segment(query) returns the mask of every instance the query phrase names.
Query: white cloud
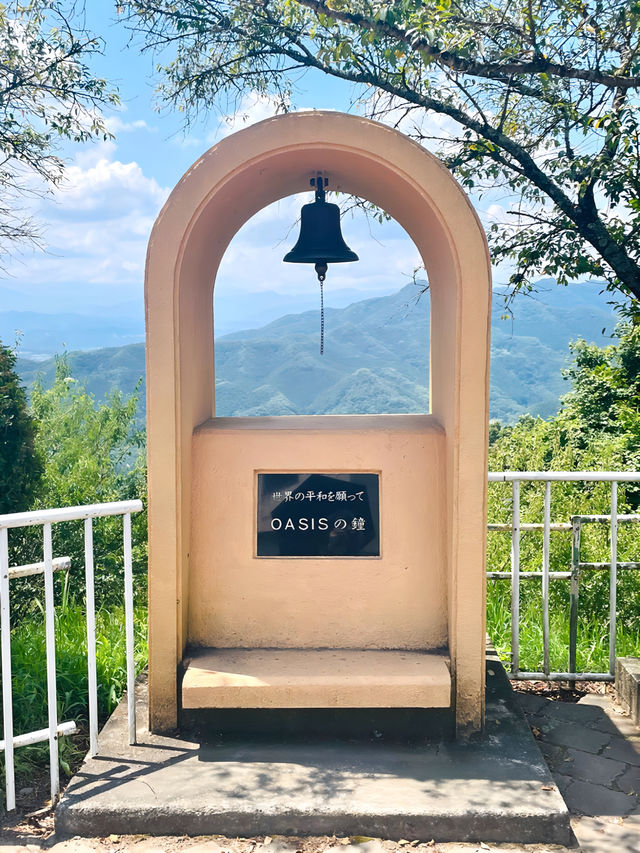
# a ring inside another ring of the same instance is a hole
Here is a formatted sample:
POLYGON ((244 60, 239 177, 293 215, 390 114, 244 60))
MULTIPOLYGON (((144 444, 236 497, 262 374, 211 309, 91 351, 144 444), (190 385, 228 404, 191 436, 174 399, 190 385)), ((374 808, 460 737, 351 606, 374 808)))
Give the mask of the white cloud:
POLYGON ((169 188, 161 187, 155 179, 147 176, 137 162, 124 163, 114 158, 116 149, 113 143, 100 144, 92 151, 86 151, 66 170, 64 183, 52 193, 34 202, 34 215, 45 223, 44 236, 46 251, 18 257, 8 272, 21 283, 60 282, 77 282, 87 294, 86 286, 92 284, 135 285, 141 292, 147 243, 153 223, 169 192, 169 188))
POLYGON ((117 152, 117 145, 115 141, 108 139, 98 141, 79 150, 75 155, 73 162, 73 166, 82 169, 88 169, 94 166, 103 159, 112 160, 117 152))
MULTIPOLYGON (((56 195, 59 210, 65 218, 81 211, 85 217, 89 214, 95 214, 102 219, 134 209, 146 208, 150 205, 160 208, 167 196, 167 190, 160 187, 154 178, 146 177, 137 162, 124 163, 103 157, 94 164, 86 168, 79 166, 71 166, 67 169, 65 181, 56 195)), ((52 214, 57 208, 52 208, 52 214)))
POLYGON ((157 128, 149 126, 147 122, 142 119, 138 119, 128 122, 124 121, 120 116, 116 115, 105 119, 105 124, 106 128, 109 132, 114 134, 132 132, 139 130, 145 130, 151 133, 157 132, 157 128))

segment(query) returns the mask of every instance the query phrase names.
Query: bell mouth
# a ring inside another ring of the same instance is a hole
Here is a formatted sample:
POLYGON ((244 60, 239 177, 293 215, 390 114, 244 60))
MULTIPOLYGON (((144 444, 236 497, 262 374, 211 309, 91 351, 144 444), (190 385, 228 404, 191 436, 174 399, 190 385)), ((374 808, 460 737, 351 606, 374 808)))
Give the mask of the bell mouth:
POLYGON ((317 254, 309 257, 304 257, 292 250, 283 257, 283 262, 294 263, 316 264, 323 263, 328 264, 343 263, 359 261, 359 257, 355 252, 348 250, 339 256, 326 255, 320 258, 317 254))

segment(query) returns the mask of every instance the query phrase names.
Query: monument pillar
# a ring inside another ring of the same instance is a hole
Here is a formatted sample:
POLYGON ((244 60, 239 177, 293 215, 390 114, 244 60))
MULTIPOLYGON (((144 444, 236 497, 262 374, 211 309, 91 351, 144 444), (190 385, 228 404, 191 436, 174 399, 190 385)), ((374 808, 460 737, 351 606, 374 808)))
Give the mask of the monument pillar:
MULTIPOLYGON (((150 726, 153 731, 169 731, 178 725, 178 678, 186 646, 244 649, 257 662, 265 647, 311 654, 315 643, 329 649, 332 585, 327 582, 319 598, 328 606, 323 624, 321 611, 315 635, 304 618, 297 634, 258 633, 252 624, 224 618, 235 611, 239 591, 225 584, 223 568, 231 559, 238 584, 256 575, 255 492, 259 473, 377 474, 380 482, 380 554, 333 566, 336 577, 371 592, 367 605, 387 628, 365 638, 360 659, 355 644, 367 612, 354 613, 354 623, 336 640, 335 648, 352 650, 358 667, 385 651, 411 651, 440 668, 431 688, 426 673, 422 693, 404 692, 405 701, 441 708, 445 691, 460 736, 482 729, 484 710, 485 572, 489 350, 491 291, 489 256, 483 230, 468 198, 440 161, 396 130, 353 115, 319 111, 287 114, 261 122, 220 141, 193 165, 171 193, 153 228, 148 249, 145 283, 147 338, 147 415, 149 482, 149 655, 150 726), (419 249, 428 274, 431 297, 430 414, 423 416, 379 416, 378 421, 274 418, 248 425, 215 418, 212 296, 218 265, 233 236, 251 216, 275 200, 304 190, 318 169, 331 176, 331 188, 374 201, 402 225, 419 249), (398 531, 389 497, 412 471, 422 473, 416 480, 427 538, 398 531), (215 472, 229 464, 243 485, 227 527, 217 523, 225 513, 215 489, 215 472), (327 438, 341 430, 346 444, 360 433, 366 446, 356 466, 348 457, 329 453, 327 438), (385 611, 385 583, 409 601, 417 594, 410 631, 403 630, 393 601, 385 611), (282 444, 292 448, 293 462, 282 455, 282 444), (407 449, 404 457, 394 455, 394 446, 407 449), (432 602, 425 592, 430 585, 435 590, 432 602), (404 559, 410 578, 403 583, 404 559)), ((265 700, 225 698, 212 671, 208 688, 188 695, 215 696, 230 704, 318 702, 308 684, 279 694, 275 686, 265 700)), ((384 693, 384 669, 371 669, 372 689, 356 697, 337 686, 330 702, 363 704, 384 693)), ((282 559, 272 564, 272 577, 281 585, 271 602, 289 605, 287 580, 297 577, 295 564, 282 559)), ((304 570, 321 585, 320 563, 308 561, 304 570)), ((253 584, 254 604, 266 611, 265 591, 253 584)))

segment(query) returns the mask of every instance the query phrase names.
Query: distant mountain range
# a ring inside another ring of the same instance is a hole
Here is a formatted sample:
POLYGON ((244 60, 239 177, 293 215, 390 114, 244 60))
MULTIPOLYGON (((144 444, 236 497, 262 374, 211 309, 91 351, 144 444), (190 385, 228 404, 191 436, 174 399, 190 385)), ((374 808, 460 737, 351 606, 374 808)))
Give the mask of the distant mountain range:
MULTIPOLYGON (((117 346, 144 341, 144 317, 142 293, 124 287, 114 288, 92 286, 91 301, 85 301, 85 294, 76 286, 56 284, 55 288, 35 287, 28 295, 13 288, 0 286, 0 340, 11 345, 19 337, 21 350, 26 357, 43 359, 63 350, 85 350, 117 346), (37 306, 37 310, 25 310, 25 305, 37 306)), ((216 329, 218 335, 259 327, 280 317, 294 306, 300 311, 316 308, 319 300, 317 289, 312 282, 308 290, 292 295, 266 290, 249 294, 234 292, 227 285, 216 288, 214 308, 216 329)), ((345 307, 366 295, 355 289, 328 290, 325 294, 326 304, 338 308, 345 307)), ((386 293, 394 291, 391 286, 386 293)))
POLYGON ((31 286, 24 291, 7 286, 0 286, 0 340, 11 346, 19 338, 21 352, 29 357, 40 358, 50 357, 64 348, 74 350, 123 345, 144 340, 144 313, 141 295, 133 293, 129 287, 93 287, 91 303, 79 287, 57 282, 54 286, 31 286))
MULTIPOLYGON (((427 411, 429 298, 413 283, 392 295, 355 302, 347 307, 326 309, 325 355, 319 353, 319 310, 284 316, 257 329, 240 331, 217 338, 215 350, 216 382, 216 413, 223 416, 331 413, 420 412, 427 411)), ((500 293, 495 293, 492 326, 490 417, 509 423, 525 412, 547 416, 557 412, 560 396, 568 390, 560 371, 568 363, 568 342, 579 337, 602 344, 608 342, 617 320, 595 284, 581 284, 563 288, 551 282, 542 282, 539 296, 518 298, 512 319, 503 319, 504 305, 500 293)), ((129 394, 144 377, 144 347, 142 343, 69 354, 73 373, 99 400, 114 386, 129 394)), ((27 386, 40 373, 46 385, 52 381, 55 369, 55 360, 18 359, 18 371, 27 386)), ((141 388, 141 415, 145 395, 141 388)))

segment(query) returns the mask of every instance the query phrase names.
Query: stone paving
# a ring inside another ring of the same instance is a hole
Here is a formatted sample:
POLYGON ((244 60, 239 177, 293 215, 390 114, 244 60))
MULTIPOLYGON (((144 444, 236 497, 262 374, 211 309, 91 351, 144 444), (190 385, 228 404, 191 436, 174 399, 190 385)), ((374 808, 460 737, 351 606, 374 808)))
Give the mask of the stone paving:
POLYGON ((459 853, 482 853, 487 850, 509 853, 558 853, 580 850, 591 853, 640 853, 640 730, 608 695, 587 694, 577 703, 556 702, 534 694, 519 694, 519 700, 557 784, 572 813, 572 825, 576 838, 575 846, 568 848, 547 844, 529 845, 471 843, 434 843, 427 838, 418 843, 409 839, 397 842, 360 838, 349 839, 325 838, 296 839, 270 838, 241 839, 131 836, 111 836, 106 838, 38 839, 5 832, 0 839, 1 853, 35 853, 44 849, 59 853, 79 853, 91 850, 113 853, 130 850, 137 853, 180 853, 193 850, 202 853, 323 853, 330 850, 334 853, 459 853))
POLYGON ((595 853, 640 853, 640 730, 631 719, 608 695, 586 694, 576 703, 556 702, 534 694, 518 694, 518 698, 558 787, 572 815, 572 826, 581 849, 595 853))

